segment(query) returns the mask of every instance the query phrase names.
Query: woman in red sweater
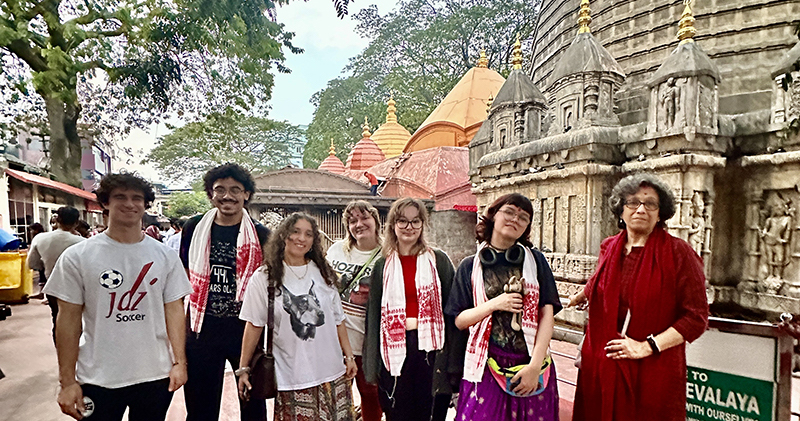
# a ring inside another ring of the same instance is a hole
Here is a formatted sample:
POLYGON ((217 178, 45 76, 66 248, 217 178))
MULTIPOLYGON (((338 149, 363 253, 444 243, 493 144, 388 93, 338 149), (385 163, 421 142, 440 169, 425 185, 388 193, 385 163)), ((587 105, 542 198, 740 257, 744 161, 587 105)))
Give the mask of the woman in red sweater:
POLYGON ((697 339, 707 328, 709 310, 705 293, 705 280, 702 260, 687 242, 670 235, 665 229, 666 221, 675 214, 674 198, 669 187, 656 176, 642 173, 629 176, 621 180, 612 191, 609 203, 621 229, 621 233, 602 241, 597 271, 579 295, 571 299, 570 305, 589 303, 589 314, 575 399, 574 420, 630 421, 639 420, 672 421, 685 418, 687 368, 686 364, 685 343, 697 339))

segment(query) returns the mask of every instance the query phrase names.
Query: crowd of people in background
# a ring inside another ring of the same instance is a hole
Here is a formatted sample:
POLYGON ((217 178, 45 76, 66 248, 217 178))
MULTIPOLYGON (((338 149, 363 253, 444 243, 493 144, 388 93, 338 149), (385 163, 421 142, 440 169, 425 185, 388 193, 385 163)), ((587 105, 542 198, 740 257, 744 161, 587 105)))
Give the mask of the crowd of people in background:
MULTIPOLYGON (((303 212, 290 214, 272 231, 251 218, 245 207, 256 190, 251 173, 234 163, 212 168, 202 180, 213 209, 186 220, 171 220, 168 231, 155 224, 142 227, 142 216, 154 199, 152 185, 134 174, 111 174, 102 179, 96 195, 105 209, 106 225, 81 238, 77 209, 65 207, 56 212, 54 232, 35 234, 29 253, 30 268, 40 271, 48 301, 53 303, 54 331, 61 387, 57 400, 63 412, 78 420, 120 420, 127 407, 129 420, 164 420, 174 391, 183 386, 188 420, 219 420, 226 362, 234 367, 242 421, 266 421, 266 400, 251 398, 250 360, 267 338, 274 356, 277 391, 274 420, 357 420, 353 392, 360 394, 360 418, 366 421, 444 420, 453 406, 458 420, 558 420, 560 400, 550 345, 557 313, 563 308, 547 258, 529 242, 534 208, 529 198, 514 192, 499 197, 482 211, 475 226, 476 252, 455 265, 445 252, 429 245, 430 215, 421 200, 401 197, 392 204, 383 228, 378 210, 365 200, 349 202, 342 215, 347 236, 324 251, 318 221, 303 212)), ((581 292, 569 298, 568 306, 589 306, 589 320, 582 348, 575 406, 576 420, 683 419, 685 412, 685 343, 697 339, 708 326, 708 307, 701 259, 687 243, 668 234, 665 227, 675 208, 671 189, 654 175, 638 174, 623 178, 611 193, 610 206, 621 231, 602 243, 597 270, 581 292)))

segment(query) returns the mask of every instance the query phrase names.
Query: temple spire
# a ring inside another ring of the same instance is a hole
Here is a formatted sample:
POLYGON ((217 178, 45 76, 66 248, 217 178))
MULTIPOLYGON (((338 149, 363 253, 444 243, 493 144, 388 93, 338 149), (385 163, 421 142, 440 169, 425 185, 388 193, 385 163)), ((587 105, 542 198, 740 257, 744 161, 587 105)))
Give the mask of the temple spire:
POLYGON ((522 60, 521 43, 518 34, 517 39, 513 46, 512 61, 512 69, 516 70, 518 69, 522 69, 522 60))
POLYGON ((578 21, 579 27, 578 34, 587 33, 591 33, 589 25, 592 21, 591 14, 590 4, 589 0, 581 0, 578 21))
POLYGON ((335 148, 333 139, 331 137, 331 144, 329 150, 329 156, 334 156, 335 154, 335 148))
POLYGON ((370 130, 369 127, 368 118, 369 117, 365 116, 364 123, 362 126, 362 137, 365 138, 370 138, 371 136, 370 130))
POLYGON ((694 42, 693 38, 696 34, 696 30, 694 26, 695 20, 693 15, 692 6, 694 2, 693 0, 684 0, 683 2, 685 6, 679 24, 679 29, 676 37, 681 41, 679 45, 694 42))
POLYGON ((477 62, 477 63, 476 67, 481 68, 488 68, 489 61, 488 60, 485 49, 482 48, 480 51, 480 56, 477 62))
POLYGON ((393 98, 393 94, 391 94, 388 102, 387 103, 387 110, 386 123, 397 123, 396 108, 396 103, 393 98))

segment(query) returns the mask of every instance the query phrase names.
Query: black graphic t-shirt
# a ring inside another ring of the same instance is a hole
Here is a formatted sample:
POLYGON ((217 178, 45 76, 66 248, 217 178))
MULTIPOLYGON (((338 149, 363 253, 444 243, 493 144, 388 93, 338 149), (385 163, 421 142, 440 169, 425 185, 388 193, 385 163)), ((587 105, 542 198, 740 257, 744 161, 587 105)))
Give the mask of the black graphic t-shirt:
POLYGON ((210 274, 208 300, 205 315, 215 317, 238 317, 241 307, 241 302, 236 300, 236 256, 237 252, 236 243, 240 226, 239 224, 231 226, 221 226, 214 223, 211 229, 210 268, 210 274))
MULTIPOLYGON (((210 275, 210 283, 206 313, 206 317, 217 318, 238 318, 242 303, 236 300, 236 256, 237 250, 236 246, 240 225, 224 226, 213 223, 211 230, 211 246, 209 259, 210 275)), ((188 252, 196 226, 203 216, 199 215, 187 221, 182 232, 180 256, 185 268, 188 268, 188 252)), ((254 221, 260 244, 264 246, 270 233, 268 228, 254 221)))

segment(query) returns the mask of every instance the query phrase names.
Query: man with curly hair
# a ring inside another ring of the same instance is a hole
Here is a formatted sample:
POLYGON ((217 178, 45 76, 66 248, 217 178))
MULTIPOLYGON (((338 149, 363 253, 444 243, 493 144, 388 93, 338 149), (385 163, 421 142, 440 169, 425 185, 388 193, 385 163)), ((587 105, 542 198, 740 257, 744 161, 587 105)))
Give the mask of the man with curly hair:
POLYGON ((67 248, 57 261, 44 290, 47 295, 57 298, 59 309, 56 326, 56 341, 61 389, 57 399, 62 411, 76 419, 121 420, 125 411, 129 411, 128 420, 135 421, 164 420, 174 392, 186 382, 187 372, 185 349, 185 317, 183 298, 191 292, 191 287, 176 252, 142 233, 142 216, 155 198, 152 186, 146 180, 129 173, 109 174, 102 179, 96 194, 101 205, 109 211, 108 227, 104 232, 67 248))
MULTIPOLYGON (((245 323, 238 318, 249 279, 262 262, 262 247, 266 242, 270 230, 251 218, 244 208, 255 192, 255 183, 250 173, 239 165, 228 163, 212 169, 204 175, 204 188, 214 208, 186 222, 181 235, 180 255, 189 277, 193 290, 189 300, 189 327, 186 344, 189 374, 189 380, 185 388, 187 421, 218 420, 220 409, 226 360, 234 368, 238 367, 245 323)), ((241 420, 266 421, 266 401, 251 400, 247 402, 240 401, 241 420)))

